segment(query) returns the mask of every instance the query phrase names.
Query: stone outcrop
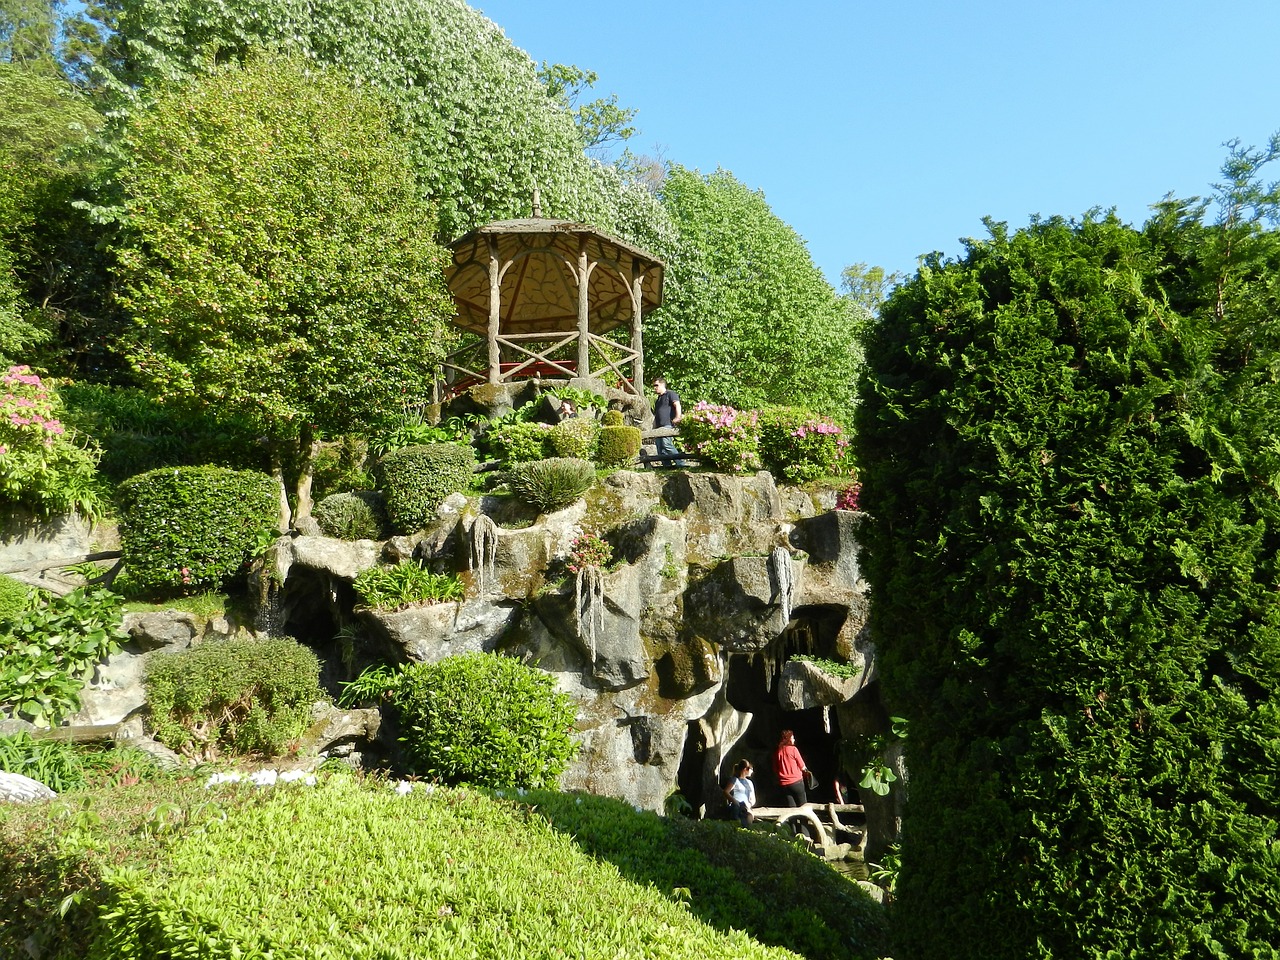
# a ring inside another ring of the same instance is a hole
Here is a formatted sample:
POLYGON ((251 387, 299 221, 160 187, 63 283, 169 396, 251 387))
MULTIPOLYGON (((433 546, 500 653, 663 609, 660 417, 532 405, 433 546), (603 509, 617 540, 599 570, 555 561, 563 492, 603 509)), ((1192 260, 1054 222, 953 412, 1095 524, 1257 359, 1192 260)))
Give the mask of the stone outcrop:
POLYGON ((643 808, 658 809, 677 788, 697 806, 715 807, 728 759, 748 756, 763 774, 762 793, 776 789, 767 773, 777 733, 784 725, 803 729, 802 743, 826 778, 819 792, 838 776, 847 782, 860 772, 837 769, 841 706, 875 695, 874 647, 866 628, 867 602, 856 538, 859 516, 830 509, 835 496, 778 487, 767 471, 745 476, 659 471, 618 471, 569 508, 527 522, 505 497, 446 500, 435 523, 411 538, 345 544, 307 536, 280 541, 267 565, 277 614, 271 628, 323 647, 309 626, 341 627, 354 646, 353 668, 383 659, 430 662, 468 651, 498 652, 523 658, 549 673, 578 706, 579 755, 562 778, 562 785, 621 797, 643 808), (410 558, 463 578, 465 600, 384 612, 359 606, 349 584, 364 568, 410 558), (586 530, 607 540, 616 560, 608 569, 570 572, 565 565, 575 537, 586 530), (850 664, 842 680, 790 658, 802 653, 850 664))
MULTIPOLYGON (((857 541, 861 515, 833 510, 834 494, 778 486, 767 472, 741 476, 675 471, 617 471, 569 508, 534 519, 508 496, 450 497, 427 529, 391 540, 347 542, 307 534, 281 538, 267 551, 257 584, 260 604, 251 632, 294 636, 318 650, 331 693, 370 663, 436 660, 478 650, 520 657, 548 672, 577 705, 578 756, 561 778, 562 786, 616 796, 643 808, 660 809, 674 790, 707 813, 719 809, 720 784, 732 760, 747 758, 756 766, 761 804, 780 803, 769 762, 781 728, 795 729, 803 753, 821 780, 813 799, 833 800, 833 782, 856 783, 861 771, 841 768, 841 739, 852 737, 862 744, 888 728, 876 691, 875 643, 866 627, 868 606, 857 541), (466 599, 390 612, 362 607, 352 585, 362 571, 411 559, 462 579, 466 599), (607 540, 615 558, 609 569, 572 572, 566 566, 573 539, 585 530, 607 540), (846 664, 839 678, 794 657, 802 654, 846 664)), ((126 616, 127 648, 100 668, 87 689, 75 724, 135 723, 144 706, 141 679, 147 658, 159 651, 183 649, 248 627, 169 611, 126 616)), ((308 755, 358 755, 380 733, 369 715, 330 708, 303 740, 308 755)), ((890 835, 900 813, 899 796, 864 798, 877 845, 890 835)), ((900 754, 891 758, 905 783, 900 754)))

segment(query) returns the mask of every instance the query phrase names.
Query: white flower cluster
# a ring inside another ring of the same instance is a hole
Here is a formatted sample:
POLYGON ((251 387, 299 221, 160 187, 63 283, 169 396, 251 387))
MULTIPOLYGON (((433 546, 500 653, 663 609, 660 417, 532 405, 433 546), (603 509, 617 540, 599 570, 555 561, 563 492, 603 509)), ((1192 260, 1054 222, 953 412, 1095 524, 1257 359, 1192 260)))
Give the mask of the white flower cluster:
POLYGON ((278 771, 267 768, 247 774, 236 771, 212 774, 204 785, 206 790, 227 783, 247 783, 257 786, 274 786, 278 783, 288 783, 301 781, 307 786, 314 786, 317 782, 316 776, 301 770, 292 770, 278 771))
POLYGON ((412 781, 404 780, 390 781, 391 786, 399 796, 406 796, 417 787, 421 789, 425 794, 430 795, 436 791, 434 785, 425 783, 416 783, 412 781))

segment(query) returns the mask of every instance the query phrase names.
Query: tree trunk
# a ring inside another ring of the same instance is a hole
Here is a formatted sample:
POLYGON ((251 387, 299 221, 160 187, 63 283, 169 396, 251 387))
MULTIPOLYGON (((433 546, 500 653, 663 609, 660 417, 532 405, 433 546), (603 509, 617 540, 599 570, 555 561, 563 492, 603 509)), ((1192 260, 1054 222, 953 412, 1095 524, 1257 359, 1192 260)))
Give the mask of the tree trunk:
POLYGON ((319 437, 311 424, 304 424, 301 430, 298 447, 298 475, 296 491, 296 507, 293 519, 294 523, 311 516, 313 504, 311 493, 314 475, 314 466, 320 443, 319 437))
POLYGON ((279 508, 277 529, 282 534, 287 533, 290 527, 291 516, 284 474, 284 459, 279 441, 273 441, 270 445, 270 457, 271 475, 276 481, 279 498, 279 508))

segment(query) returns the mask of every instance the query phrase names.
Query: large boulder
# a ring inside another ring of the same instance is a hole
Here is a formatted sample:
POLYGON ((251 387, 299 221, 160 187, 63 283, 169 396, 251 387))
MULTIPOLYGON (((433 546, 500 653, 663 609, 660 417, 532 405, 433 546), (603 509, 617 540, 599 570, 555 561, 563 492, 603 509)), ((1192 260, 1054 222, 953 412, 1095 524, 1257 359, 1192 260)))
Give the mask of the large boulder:
POLYGON ((446 657, 477 652, 493 652, 516 617, 519 607, 514 601, 496 602, 481 599, 455 603, 419 604, 395 611, 385 611, 365 607, 357 608, 357 614, 398 660, 415 662, 434 663, 446 657))

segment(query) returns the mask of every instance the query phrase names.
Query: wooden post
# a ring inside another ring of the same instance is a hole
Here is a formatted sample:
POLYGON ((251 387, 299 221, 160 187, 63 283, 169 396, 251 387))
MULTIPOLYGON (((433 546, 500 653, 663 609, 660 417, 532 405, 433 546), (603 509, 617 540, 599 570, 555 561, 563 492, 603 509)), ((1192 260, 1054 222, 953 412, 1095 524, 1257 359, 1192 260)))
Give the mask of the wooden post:
POLYGON ((578 345, 577 376, 583 378, 590 377, 590 362, 589 289, 590 267, 588 261, 585 237, 580 237, 579 242, 578 271, 578 345))
POLYGON ((632 258, 632 269, 631 301, 633 310, 631 347, 635 354, 632 366, 632 381, 635 393, 645 397, 642 320, 642 288, 645 271, 638 268, 637 262, 632 258))
POLYGON ((501 378, 500 353, 498 341, 500 322, 501 292, 501 276, 497 238, 491 235, 488 239, 489 253, 489 264, 490 298, 487 336, 488 342, 488 383, 497 385, 501 378))

